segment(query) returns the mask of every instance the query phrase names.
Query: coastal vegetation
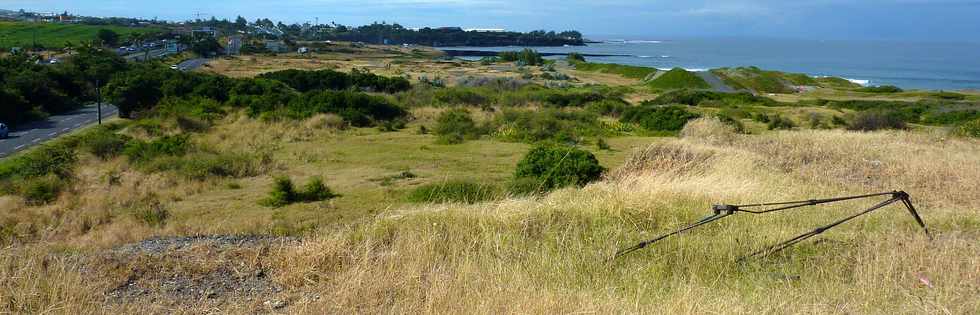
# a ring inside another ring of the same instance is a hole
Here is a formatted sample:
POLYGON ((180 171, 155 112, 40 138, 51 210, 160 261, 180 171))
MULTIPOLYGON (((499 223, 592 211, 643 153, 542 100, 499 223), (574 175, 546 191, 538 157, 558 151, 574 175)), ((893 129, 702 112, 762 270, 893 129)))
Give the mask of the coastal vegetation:
POLYGON ((662 90, 685 89, 708 89, 712 87, 703 79, 696 74, 681 68, 675 68, 665 72, 647 83, 648 86, 654 89, 662 90))
POLYGON ((575 69, 581 71, 587 71, 594 72, 615 74, 634 79, 643 80, 649 79, 652 76, 658 72, 658 70, 654 68, 638 66, 633 66, 616 64, 592 63, 583 61, 572 62, 575 69))
POLYGON ((816 86, 833 88, 850 89, 856 89, 861 87, 856 84, 840 78, 814 78, 804 74, 763 70, 757 67, 739 67, 737 68, 722 68, 710 70, 711 72, 723 80, 726 84, 735 89, 740 90, 746 90, 761 93, 795 93, 800 86, 816 86))

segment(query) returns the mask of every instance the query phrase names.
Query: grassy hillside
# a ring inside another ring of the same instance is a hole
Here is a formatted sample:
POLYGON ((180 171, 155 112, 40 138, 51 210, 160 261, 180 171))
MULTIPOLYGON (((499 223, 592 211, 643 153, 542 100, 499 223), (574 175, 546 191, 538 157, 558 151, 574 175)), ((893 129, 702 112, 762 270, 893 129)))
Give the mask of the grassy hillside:
MULTIPOLYGON (((73 231, 62 242, 68 251, 45 246, 17 247, 0 252, 0 289, 8 311, 27 312, 59 307, 70 313, 89 313, 107 308, 115 311, 197 312, 209 309, 248 313, 282 307, 289 312, 362 310, 366 312, 455 313, 506 312, 537 313, 569 312, 630 313, 827 313, 887 313, 913 309, 925 312, 971 313, 980 307, 973 293, 980 288, 980 275, 974 267, 980 262, 980 221, 971 214, 980 204, 980 190, 972 183, 980 174, 978 141, 948 140, 939 143, 934 136, 902 132, 854 133, 835 131, 780 132, 761 136, 705 137, 712 133, 689 129, 687 138, 654 140, 611 173, 605 181, 580 189, 566 189, 541 198, 516 198, 474 205, 393 205, 353 221, 340 217, 313 220, 325 223, 300 239, 285 237, 140 241, 151 236, 254 232, 273 228, 297 214, 322 218, 338 211, 339 202, 293 206, 277 210, 247 207, 266 184, 260 180, 243 181, 244 189, 226 188, 222 181, 192 183, 122 171, 121 186, 104 195, 104 173, 124 166, 119 161, 83 169, 84 188, 54 206, 32 210, 13 208, 22 215, 69 208, 66 216, 48 219, 63 222, 49 233, 73 231), (874 202, 859 202, 772 216, 739 216, 672 239, 619 260, 608 260, 615 251, 709 214, 709 204, 793 200, 891 190, 907 189, 938 238, 930 242, 902 208, 894 206, 840 227, 771 258, 734 263, 735 257, 841 217, 874 202), (151 194, 172 212, 163 226, 148 226, 128 215, 101 211, 137 207, 151 194), (194 210, 173 210, 180 203, 196 205, 194 210), (198 293, 168 292, 167 285, 198 293), (773 303, 773 299, 793 299, 799 303, 773 303)), ((275 159, 298 165, 310 154, 331 146, 307 145, 296 139, 275 159)), ((290 174, 334 172, 339 169, 311 165, 287 168, 290 174)), ((353 193, 333 174, 331 184, 346 195, 353 193)), ((347 155, 323 153, 319 159, 346 159, 347 155)), ((395 138, 422 137, 405 132, 395 138)), ((470 161, 486 166, 484 158, 470 161)), ((375 188, 380 197, 388 190, 375 188)))
POLYGON ((792 93, 796 91, 795 86, 817 86, 838 89, 853 89, 860 88, 860 86, 844 79, 832 77, 818 78, 814 78, 805 74, 763 70, 756 67, 738 67, 736 68, 723 68, 710 70, 711 72, 719 77, 728 85, 736 89, 743 90, 748 90, 760 93, 792 93))
POLYGON ((97 32, 101 29, 108 29, 120 34, 120 39, 124 40, 132 33, 152 33, 161 32, 161 29, 114 26, 101 26, 66 24, 16 22, 0 22, 0 47, 31 47, 36 30, 38 44, 46 48, 61 48, 69 41, 76 45, 83 41, 91 41, 95 39, 97 32))
MULTIPOLYGON (((673 90, 650 97, 649 89, 594 85, 569 80, 566 87, 546 87, 514 77, 471 77, 486 68, 478 63, 391 65, 390 55, 345 55, 316 54, 301 61, 308 68, 368 68, 381 71, 446 75, 447 86, 420 79, 399 91, 383 89, 386 79, 362 73, 290 72, 238 79, 145 66, 134 67, 105 89, 122 106, 134 90, 164 96, 159 103, 134 105, 136 117, 85 130, 0 161, 0 313, 298 313, 510 313, 533 314, 576 313, 778 313, 976 313, 980 308, 980 221, 975 214, 980 205, 980 119, 971 100, 941 105, 861 100, 809 100, 786 104, 748 93, 728 94, 699 90, 673 90), (904 208, 894 205, 838 227, 773 256, 739 263, 737 257, 819 227, 874 204, 877 200, 857 201, 770 215, 741 214, 670 239, 621 259, 610 260, 616 251, 709 215, 711 205, 801 200, 897 190, 908 191, 936 239, 928 240, 904 208), (871 127, 892 121, 894 113, 912 126, 873 132, 845 131, 844 127, 871 127), (557 190, 541 191, 546 182, 519 175, 523 172, 576 183, 557 190), (579 179, 595 180, 578 187, 579 179)), ((691 87, 693 73, 675 69, 662 83, 691 87)), ((270 64, 257 59, 246 72, 225 59, 225 68, 241 75, 270 64)))
POLYGON ((575 62, 574 66, 576 70, 604 73, 617 74, 629 78, 641 80, 645 79, 658 72, 655 68, 614 64, 595 63, 587 62, 575 62))
POLYGON ((675 68, 659 76, 655 79, 650 81, 647 85, 655 89, 669 90, 674 89, 707 89, 711 87, 706 81, 694 73, 680 68, 675 68))

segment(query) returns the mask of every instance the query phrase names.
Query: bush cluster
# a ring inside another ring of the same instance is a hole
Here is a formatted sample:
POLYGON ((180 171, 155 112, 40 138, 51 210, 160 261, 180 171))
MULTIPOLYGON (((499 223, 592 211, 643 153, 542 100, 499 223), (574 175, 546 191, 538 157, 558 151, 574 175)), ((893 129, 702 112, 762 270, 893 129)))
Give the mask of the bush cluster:
POLYGON ((860 112, 854 117, 847 127, 848 130, 859 131, 871 131, 889 129, 903 130, 908 128, 902 117, 894 112, 887 112, 869 111, 867 112, 860 112))
POLYGON ((531 143, 542 141, 551 141, 563 143, 578 143, 585 137, 592 137, 605 133, 597 115, 583 111, 565 111, 554 109, 545 109, 536 111, 520 110, 506 110, 495 119, 494 124, 497 138, 508 141, 531 143))
POLYGON ((257 77, 261 78, 280 81, 300 92, 306 92, 318 90, 343 90, 354 88, 367 91, 393 93, 405 91, 411 88, 411 84, 407 79, 400 77, 385 77, 376 75, 367 71, 355 69, 349 74, 327 69, 321 70, 309 71, 290 69, 262 74, 257 77))
POLYGON ((904 90, 898 87, 891 85, 882 85, 884 86, 864 87, 856 90, 860 92, 871 93, 900 93, 904 91, 904 90))
POLYGON ((532 49, 526 48, 520 51, 504 51, 499 53, 499 57, 501 61, 508 62, 516 62, 520 65, 529 66, 535 66, 544 64, 544 60, 542 56, 536 51, 532 49))
POLYGON ((147 162, 162 156, 181 156, 188 152, 190 148, 189 137, 186 135, 175 135, 173 136, 165 136, 151 141, 133 140, 126 144, 123 150, 123 154, 128 157, 131 161, 138 163, 147 162))
MULTIPOLYGON (((361 71, 352 71, 350 75, 329 70, 313 71, 289 70, 271 73, 257 78, 232 79, 222 76, 171 71, 162 67, 149 65, 134 67, 113 79, 107 87, 110 100, 119 107, 121 116, 145 115, 172 116, 176 113, 202 121, 209 122, 224 114, 226 106, 245 108, 250 116, 271 119, 305 119, 320 113, 338 114, 354 126, 367 126, 404 117, 407 113, 384 98, 359 92, 354 89, 394 93, 408 90, 410 86, 405 78, 387 78, 361 71)), ((204 125, 191 123, 190 127, 204 125)))
POLYGON ((571 146, 557 145, 541 145, 532 148, 517 165, 515 173, 515 182, 512 186, 512 192, 526 192, 546 191, 571 186, 582 186, 600 179, 605 170, 592 153, 571 146))
POLYGON ((645 104, 660 105, 679 104, 693 106, 716 107, 760 106, 779 106, 780 104, 772 99, 766 97, 758 96, 746 92, 734 93, 721 93, 712 91, 683 89, 670 91, 662 94, 652 101, 645 102, 645 104))
POLYGON ((649 106, 629 107, 621 116, 620 121, 626 123, 635 123, 648 130, 653 131, 664 131, 673 132, 680 131, 688 121, 700 117, 699 114, 690 112, 681 106, 649 106))
POLYGON ((277 208, 299 202, 313 202, 326 200, 338 197, 323 182, 322 178, 318 177, 311 178, 304 187, 302 191, 296 189, 291 179, 287 177, 277 177, 274 182, 274 185, 267 198, 260 201, 260 205, 277 208))
POLYGON ((443 112, 437 119, 437 123, 434 132, 438 137, 440 143, 447 144, 459 144, 466 140, 471 140, 476 139, 486 133, 485 128, 481 128, 471 117, 469 110, 462 108, 455 108, 443 112))

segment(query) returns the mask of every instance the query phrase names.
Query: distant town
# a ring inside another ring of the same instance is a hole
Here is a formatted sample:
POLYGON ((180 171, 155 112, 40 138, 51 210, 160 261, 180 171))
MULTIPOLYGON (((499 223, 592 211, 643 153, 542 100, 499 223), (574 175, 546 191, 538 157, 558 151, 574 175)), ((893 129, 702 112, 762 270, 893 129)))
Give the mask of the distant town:
POLYGON ((201 13, 192 14, 194 18, 184 21, 173 21, 120 17, 94 17, 77 15, 66 11, 60 13, 17 10, 0 10, 0 23, 7 23, 4 31, 0 31, 0 47, 7 51, 16 52, 21 50, 40 51, 63 48, 83 41, 98 40, 102 46, 112 46, 121 55, 130 55, 136 59, 175 53, 185 50, 194 50, 204 56, 223 54, 301 52, 306 49, 300 42, 316 41, 322 44, 338 41, 366 44, 393 45, 421 45, 435 47, 460 46, 580 46, 586 43, 579 31, 544 31, 516 32, 501 28, 473 28, 457 26, 417 27, 406 27, 396 23, 379 22, 356 27, 332 23, 311 22, 288 24, 263 18, 249 20, 240 16, 232 21, 213 17, 207 18, 201 13), (93 33, 97 38, 54 38, 45 35, 45 28, 78 27, 77 33, 93 33))

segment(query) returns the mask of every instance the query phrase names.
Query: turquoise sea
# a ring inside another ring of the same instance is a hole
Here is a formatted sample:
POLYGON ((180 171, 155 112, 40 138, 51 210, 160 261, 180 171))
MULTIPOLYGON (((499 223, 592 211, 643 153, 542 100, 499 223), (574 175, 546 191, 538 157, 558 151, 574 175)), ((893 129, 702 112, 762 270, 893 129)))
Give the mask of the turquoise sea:
MULTIPOLYGON (((764 69, 804 73, 814 76, 837 76, 868 85, 894 85, 907 89, 956 90, 980 90, 980 43, 950 43, 924 42, 816 40, 760 39, 627 39, 607 37, 598 43, 582 47, 536 47, 538 51, 559 53, 576 52, 594 54, 625 55, 625 56, 588 58, 594 62, 615 63, 663 68, 681 67, 692 70, 700 70, 736 66, 757 66, 764 69)), ((456 49, 501 51, 519 49, 519 47, 450 47, 456 49)))

